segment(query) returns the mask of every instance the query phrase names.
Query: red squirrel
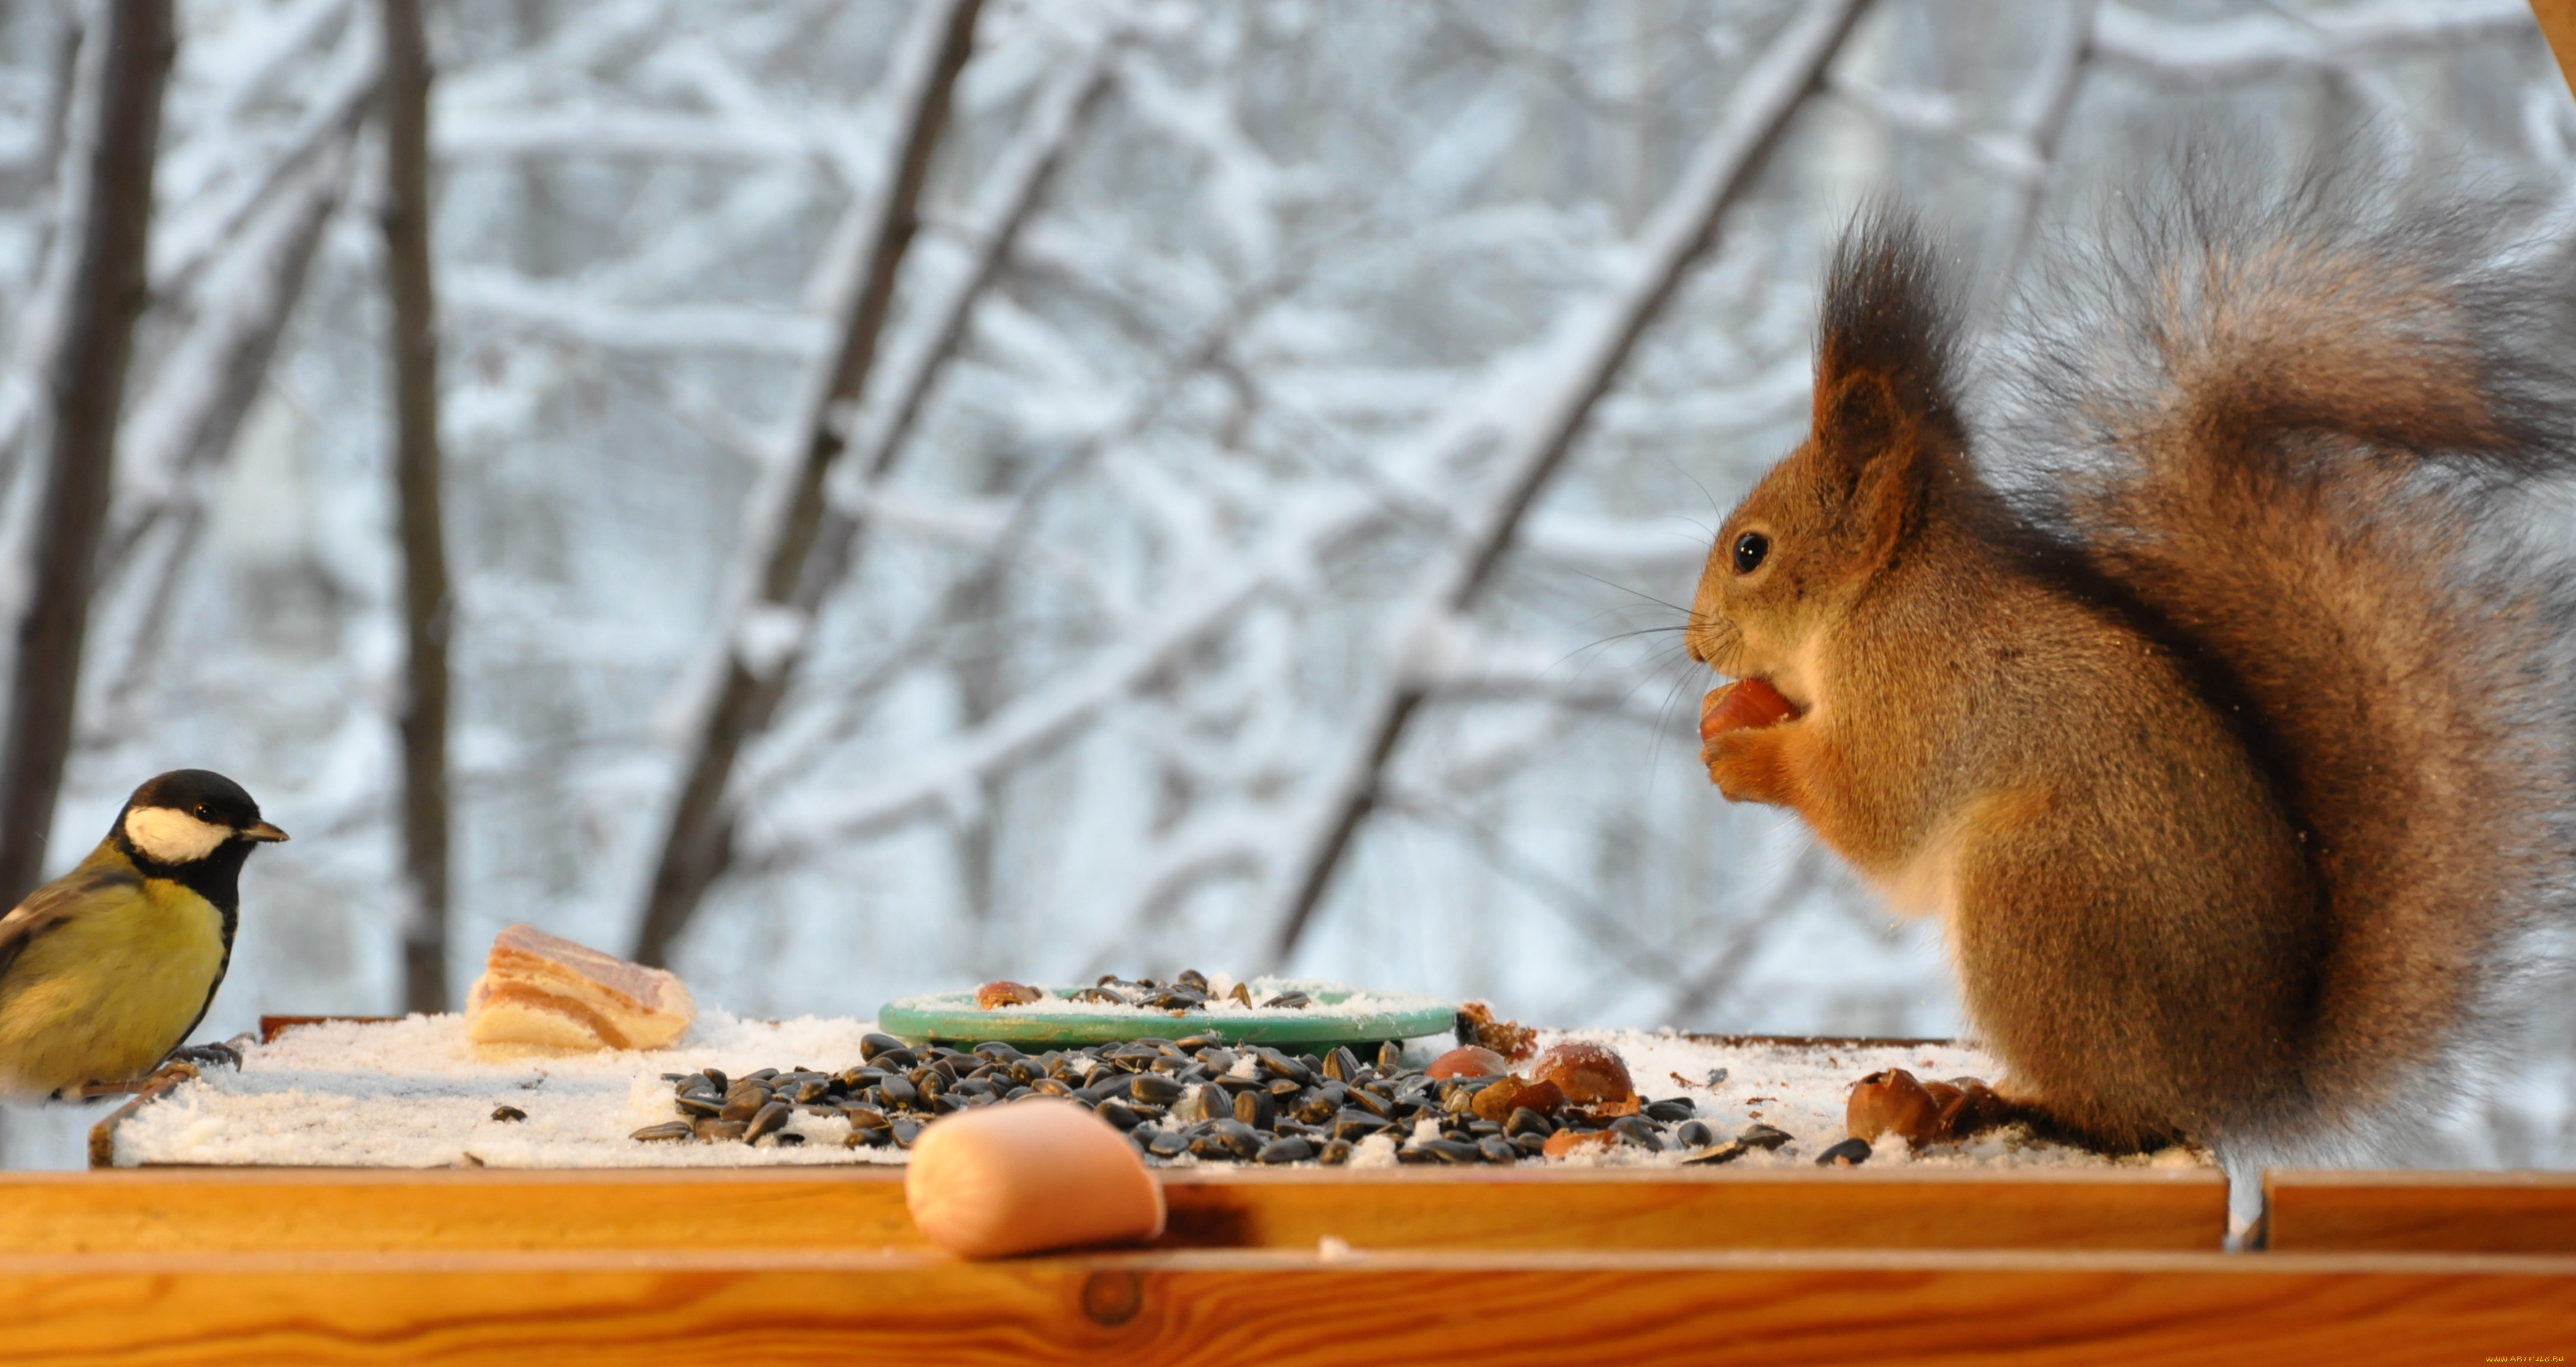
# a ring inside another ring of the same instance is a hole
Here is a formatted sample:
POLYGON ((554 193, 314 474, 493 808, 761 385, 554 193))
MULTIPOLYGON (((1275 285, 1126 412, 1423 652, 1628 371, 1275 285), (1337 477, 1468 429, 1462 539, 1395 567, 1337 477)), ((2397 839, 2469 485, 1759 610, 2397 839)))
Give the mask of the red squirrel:
POLYGON ((2576 436, 2567 261, 2511 251, 2495 205, 2314 181, 2268 192, 2185 180, 2166 191, 2128 190, 2123 215, 2051 273, 2008 340, 1970 350, 1943 262, 1902 210, 1865 210, 1835 252, 1823 301, 1811 432, 1725 519, 1685 631, 1691 657, 1743 682, 1708 695, 1702 758, 1726 798, 1789 807, 1901 910, 1940 917, 1976 1034, 2003 1065, 2011 1115, 2107 1150, 2246 1140, 2330 1152, 2389 1118, 2430 1115, 2464 1057, 2493 1044, 2526 933, 2570 923, 2569 576, 2530 545, 2532 483, 2567 470, 2576 436))

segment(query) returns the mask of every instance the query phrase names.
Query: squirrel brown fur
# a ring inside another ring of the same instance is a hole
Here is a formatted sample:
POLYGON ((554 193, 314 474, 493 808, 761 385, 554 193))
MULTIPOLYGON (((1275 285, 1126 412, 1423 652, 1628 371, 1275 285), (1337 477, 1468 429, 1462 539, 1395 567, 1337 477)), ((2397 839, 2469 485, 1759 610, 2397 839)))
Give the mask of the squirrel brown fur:
POLYGON ((1866 210, 1847 232, 1827 274, 1810 434, 1726 518, 1701 579, 1686 639, 1694 660, 1776 689, 1792 715, 1773 725, 1712 724, 1703 759, 1725 797, 1790 807, 1902 910, 1940 916, 1974 1029, 2008 1074, 2002 1089, 2038 1127, 2118 1150, 2183 1141, 2327 1145, 2439 1104, 2442 1080, 2491 1041, 2525 933, 2566 922, 2569 875, 2568 577, 2527 535, 2535 483, 2565 471, 2576 424, 2565 271, 2507 239, 2496 204, 2318 178, 2267 190, 2186 167, 2164 191, 2131 191, 2105 226, 2046 273, 2006 338, 1970 357, 1953 288, 1921 230, 1896 208, 1866 210))

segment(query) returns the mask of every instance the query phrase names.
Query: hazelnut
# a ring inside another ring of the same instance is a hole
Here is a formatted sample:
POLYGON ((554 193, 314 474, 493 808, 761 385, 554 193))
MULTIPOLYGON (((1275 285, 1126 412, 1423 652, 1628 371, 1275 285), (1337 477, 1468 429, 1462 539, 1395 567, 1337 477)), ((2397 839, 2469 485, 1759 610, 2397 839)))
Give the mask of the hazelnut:
POLYGON ((1468 1045, 1451 1050, 1432 1062, 1426 1072, 1431 1079, 1465 1077, 1498 1076, 1510 1072, 1508 1062, 1497 1052, 1480 1046, 1468 1045))
POLYGON ((1508 1121, 1515 1109, 1524 1108, 1544 1114, 1564 1104, 1562 1094, 1556 1085, 1548 1081, 1506 1077, 1487 1086, 1476 1094, 1471 1104, 1471 1111, 1480 1117, 1498 1123, 1508 1121))
POLYGON ((1912 1074, 1902 1069, 1890 1069, 1866 1076, 1853 1086, 1847 1105, 1846 1129, 1849 1135, 1869 1142, 1891 1132, 1916 1148, 1939 1137, 1940 1104, 1912 1074))
POLYGON ((1618 1105, 1637 1101, 1629 1070, 1617 1052, 1595 1043, 1571 1041, 1549 1047, 1528 1064, 1528 1076, 1555 1084, 1567 1103, 1578 1106, 1618 1105))
POLYGON ((1925 1087, 1941 1104, 1936 1123, 1941 1138, 1952 1140, 1965 1139, 2009 1122, 2011 1106, 1983 1082, 1974 1078, 1958 1078, 1946 1083, 1926 1083, 1925 1087), (1946 1098, 1940 1094, 1944 1091, 1951 1093, 1946 1098))

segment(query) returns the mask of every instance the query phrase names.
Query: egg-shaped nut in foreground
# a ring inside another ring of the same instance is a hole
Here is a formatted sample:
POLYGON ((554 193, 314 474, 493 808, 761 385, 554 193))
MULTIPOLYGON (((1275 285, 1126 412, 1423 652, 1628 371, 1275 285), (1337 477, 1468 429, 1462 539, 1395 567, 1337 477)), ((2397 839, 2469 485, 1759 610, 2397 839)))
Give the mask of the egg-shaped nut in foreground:
POLYGON ((1637 1096, 1625 1061, 1614 1051, 1594 1042, 1568 1041, 1551 1046, 1537 1055, 1525 1068, 1528 1076, 1555 1084, 1567 1104, 1589 1107, 1605 1103, 1633 1102, 1637 1096))
POLYGON ((1452 1049, 1434 1060, 1426 1071, 1428 1077, 1437 1080, 1458 1077, 1502 1076, 1511 1070, 1508 1061, 1496 1051, 1479 1046, 1470 1045, 1452 1049))
POLYGON ((1762 729, 1793 718, 1796 714, 1794 706, 1770 684, 1758 679, 1744 679, 1712 690, 1704 696, 1699 731, 1704 742, 1715 741, 1719 736, 1738 730, 1762 729))
POLYGON ((906 1179, 906 1199, 915 1224, 932 1243, 965 1258, 985 1258, 1091 1245, 1150 1240, 1163 1231, 1167 1211, 1160 1185, 1123 1134, 1079 1105, 1053 1098, 1030 1098, 1008 1104, 974 1108, 943 1117, 924 1129, 913 1143, 906 1179))
POLYGON ((1846 1131, 1851 1136, 1872 1142, 1892 1133, 1916 1148, 1937 1138, 1941 1103, 1909 1072, 1903 1069, 1889 1069, 1864 1076, 1852 1089, 1846 1107, 1846 1131))

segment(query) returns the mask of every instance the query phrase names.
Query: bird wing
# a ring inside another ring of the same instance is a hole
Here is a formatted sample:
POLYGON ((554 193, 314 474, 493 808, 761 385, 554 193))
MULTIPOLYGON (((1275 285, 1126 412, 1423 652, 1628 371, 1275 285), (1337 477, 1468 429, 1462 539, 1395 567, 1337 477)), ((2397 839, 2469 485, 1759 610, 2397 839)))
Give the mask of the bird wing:
POLYGON ((98 894, 114 890, 141 891, 142 879, 135 870, 110 866, 83 867, 35 891, 0 920, 0 976, 4 976, 32 941, 79 915, 84 905, 95 905, 98 894))

